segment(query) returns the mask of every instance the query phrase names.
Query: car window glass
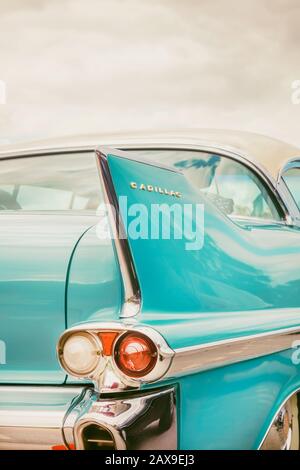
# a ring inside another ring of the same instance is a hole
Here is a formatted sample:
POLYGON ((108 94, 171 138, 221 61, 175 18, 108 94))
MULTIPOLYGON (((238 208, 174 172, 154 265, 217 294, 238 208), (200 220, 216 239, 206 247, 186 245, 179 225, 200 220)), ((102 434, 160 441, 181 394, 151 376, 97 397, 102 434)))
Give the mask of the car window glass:
POLYGON ((43 156, 7 159, 0 162, 0 210, 96 210, 101 200, 100 185, 94 152, 88 153, 60 154, 43 156))
POLYGON ((291 168, 284 173, 282 177, 293 197, 299 209, 300 209, 300 168, 291 168))

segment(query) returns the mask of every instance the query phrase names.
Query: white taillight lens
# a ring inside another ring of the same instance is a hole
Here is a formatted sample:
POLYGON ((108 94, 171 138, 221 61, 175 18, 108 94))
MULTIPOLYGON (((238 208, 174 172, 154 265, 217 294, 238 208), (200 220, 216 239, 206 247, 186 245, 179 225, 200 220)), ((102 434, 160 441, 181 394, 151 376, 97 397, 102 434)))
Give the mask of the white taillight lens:
POLYGON ((86 375, 93 371, 98 365, 101 353, 99 344, 93 336, 89 334, 84 334, 74 334, 67 339, 63 346, 63 350, 61 352, 61 360, 65 368, 75 375, 86 375))

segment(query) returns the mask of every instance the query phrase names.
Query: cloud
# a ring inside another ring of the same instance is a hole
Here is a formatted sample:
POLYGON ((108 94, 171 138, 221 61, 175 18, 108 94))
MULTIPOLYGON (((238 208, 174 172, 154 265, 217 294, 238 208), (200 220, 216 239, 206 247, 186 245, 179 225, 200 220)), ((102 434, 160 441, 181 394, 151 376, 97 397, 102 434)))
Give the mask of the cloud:
POLYGON ((0 3, 0 78, 6 82, 7 105, 0 105, 0 139, 20 140, 68 134, 128 130, 188 127, 216 127, 257 131, 300 144, 299 127, 300 107, 291 103, 291 83, 300 78, 299 48, 300 34, 299 28, 300 8, 298 0, 201 1, 157 0, 88 0, 84 2, 77 0, 12 0, 0 3))

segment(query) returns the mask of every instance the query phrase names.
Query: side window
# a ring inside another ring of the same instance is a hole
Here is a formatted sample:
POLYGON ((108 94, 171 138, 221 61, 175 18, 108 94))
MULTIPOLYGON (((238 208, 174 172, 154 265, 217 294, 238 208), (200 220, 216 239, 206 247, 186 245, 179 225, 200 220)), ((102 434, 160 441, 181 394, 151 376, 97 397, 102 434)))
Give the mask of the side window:
POLYGON ((211 154, 203 154, 202 158, 195 161, 186 161, 178 162, 176 166, 183 167, 190 175, 190 177, 207 197, 227 215, 267 219, 280 220, 280 216, 268 191, 264 184, 254 172, 246 166, 227 157, 211 154))
POLYGON ((291 168, 285 172, 284 173, 282 177, 282 178, 287 186, 293 197, 299 209, 300 209, 300 168, 291 168))
POLYGON ((89 153, 60 154, 9 159, 0 161, 0 210, 39 210, 43 211, 52 210, 96 210, 100 202, 100 184, 97 172, 95 157, 93 152, 89 153))
POLYGON ((243 164, 225 156, 197 151, 163 149, 149 150, 140 151, 137 152, 141 157, 170 165, 173 165, 183 170, 192 182, 221 210, 227 215, 244 217, 242 216, 272 220, 282 220, 274 201, 270 190, 256 174, 256 173, 243 164))

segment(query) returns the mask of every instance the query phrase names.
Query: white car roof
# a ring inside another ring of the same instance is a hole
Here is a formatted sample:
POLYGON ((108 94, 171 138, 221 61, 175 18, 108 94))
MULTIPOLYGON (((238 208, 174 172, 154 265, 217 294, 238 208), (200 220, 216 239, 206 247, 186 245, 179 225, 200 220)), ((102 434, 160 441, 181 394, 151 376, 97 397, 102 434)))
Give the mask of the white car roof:
POLYGON ((201 129, 189 129, 187 130, 154 131, 148 132, 138 131, 136 132, 69 136, 2 146, 0 148, 0 158, 11 157, 18 155, 27 155, 33 153, 55 152, 77 150, 91 150, 99 146, 122 147, 139 147, 148 146, 157 147, 170 145, 171 147, 182 146, 189 148, 195 148, 203 146, 215 149, 221 149, 236 153, 265 169, 276 180, 279 171, 287 161, 300 158, 300 149, 285 142, 258 134, 248 132, 229 130, 201 129))

